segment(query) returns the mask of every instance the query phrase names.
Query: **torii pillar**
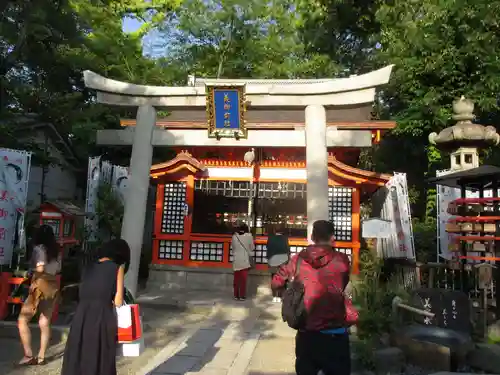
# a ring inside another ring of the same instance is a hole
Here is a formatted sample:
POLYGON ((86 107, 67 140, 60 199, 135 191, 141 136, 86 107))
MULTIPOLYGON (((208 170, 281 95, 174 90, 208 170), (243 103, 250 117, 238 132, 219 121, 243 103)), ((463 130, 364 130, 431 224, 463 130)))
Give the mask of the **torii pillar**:
POLYGON ((139 269, 143 240, 147 206, 147 201, 149 188, 150 172, 152 164, 153 149, 152 140, 153 134, 156 124, 156 110, 151 104, 145 104, 138 107, 137 118, 137 131, 134 132, 134 137, 130 162, 129 172, 128 187, 125 196, 125 203, 121 234, 121 238, 127 241, 131 250, 131 255, 129 271, 126 275, 125 284, 128 290, 135 296, 137 290, 139 269))

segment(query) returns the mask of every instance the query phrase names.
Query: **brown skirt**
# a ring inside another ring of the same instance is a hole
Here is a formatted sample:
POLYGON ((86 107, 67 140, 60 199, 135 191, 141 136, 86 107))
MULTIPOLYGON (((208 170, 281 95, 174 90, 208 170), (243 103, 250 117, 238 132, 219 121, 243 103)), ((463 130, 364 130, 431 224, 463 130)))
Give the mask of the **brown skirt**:
POLYGON ((58 298, 48 299, 41 299, 37 304, 35 300, 35 296, 31 293, 24 302, 20 312, 19 316, 29 321, 30 321, 37 312, 39 312, 43 315, 50 320, 52 317, 53 311, 56 305, 58 298))

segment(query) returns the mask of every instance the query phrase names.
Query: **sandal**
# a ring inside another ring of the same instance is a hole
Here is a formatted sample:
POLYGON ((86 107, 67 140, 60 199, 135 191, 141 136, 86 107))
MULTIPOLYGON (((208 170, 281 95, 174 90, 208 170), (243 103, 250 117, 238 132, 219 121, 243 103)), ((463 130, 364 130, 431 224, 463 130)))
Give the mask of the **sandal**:
POLYGON ((36 361, 36 365, 43 366, 45 366, 47 363, 45 359, 46 358, 37 358, 36 361))
POLYGON ((28 357, 26 356, 16 365, 21 366, 28 366, 35 365, 37 362, 35 358, 33 357, 28 357))

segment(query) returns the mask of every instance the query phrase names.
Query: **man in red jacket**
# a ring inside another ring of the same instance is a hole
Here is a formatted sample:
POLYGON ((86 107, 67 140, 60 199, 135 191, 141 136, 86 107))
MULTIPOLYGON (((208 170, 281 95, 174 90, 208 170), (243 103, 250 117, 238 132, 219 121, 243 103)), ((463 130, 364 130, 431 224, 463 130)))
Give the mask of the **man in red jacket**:
POLYGON ((274 276, 272 282, 272 290, 279 290, 284 288, 287 281, 293 278, 296 272, 297 262, 300 257, 300 264, 298 278, 303 284, 305 289, 304 302, 307 313, 307 322, 304 330, 298 330, 296 337, 296 361, 295 366, 297 375, 317 375, 321 369, 325 375, 349 375, 351 366, 349 338, 347 329, 344 324, 345 316, 345 309, 343 292, 349 281, 350 265, 348 257, 343 253, 335 251, 331 245, 334 239, 334 226, 330 221, 320 220, 313 223, 312 239, 314 243, 298 254, 294 255, 287 264, 282 266, 274 276))

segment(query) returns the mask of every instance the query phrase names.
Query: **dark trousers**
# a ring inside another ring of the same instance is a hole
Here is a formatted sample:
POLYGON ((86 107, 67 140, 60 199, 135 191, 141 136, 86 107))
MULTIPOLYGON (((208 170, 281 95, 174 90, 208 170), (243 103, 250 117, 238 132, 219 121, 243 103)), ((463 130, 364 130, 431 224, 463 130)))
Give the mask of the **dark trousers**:
POLYGON ((301 332, 299 331, 296 336, 296 358, 295 367, 297 375, 317 375, 321 369, 325 375, 349 375, 351 370, 351 364, 349 338, 348 334, 340 335, 332 335, 319 332, 301 332))
POLYGON ((244 269, 242 270, 234 271, 233 287, 234 293, 234 297, 237 298, 246 298, 247 281, 248 275, 248 269, 244 269))

